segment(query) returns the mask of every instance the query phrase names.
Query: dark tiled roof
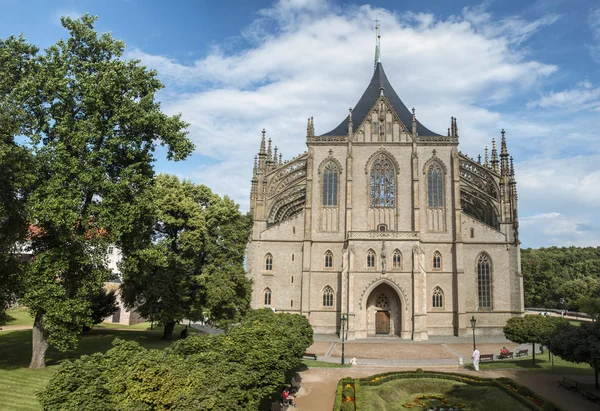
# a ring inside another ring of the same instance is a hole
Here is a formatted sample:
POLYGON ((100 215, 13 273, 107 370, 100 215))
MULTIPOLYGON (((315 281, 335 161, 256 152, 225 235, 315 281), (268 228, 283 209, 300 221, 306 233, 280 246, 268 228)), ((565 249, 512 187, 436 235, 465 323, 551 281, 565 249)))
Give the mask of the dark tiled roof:
MULTIPOLYGON (((353 110, 353 132, 355 132, 362 123, 368 113, 380 95, 380 87, 384 87, 384 94, 398 116, 410 132, 412 129, 412 114, 397 95, 385 74, 382 63, 378 63, 369 85, 358 102, 353 110)), ((327 133, 322 136, 336 135, 334 136, 343 136, 348 134, 348 116, 336 128, 327 133)), ((417 119, 417 133, 421 136, 435 136, 439 135, 426 128, 417 119)))

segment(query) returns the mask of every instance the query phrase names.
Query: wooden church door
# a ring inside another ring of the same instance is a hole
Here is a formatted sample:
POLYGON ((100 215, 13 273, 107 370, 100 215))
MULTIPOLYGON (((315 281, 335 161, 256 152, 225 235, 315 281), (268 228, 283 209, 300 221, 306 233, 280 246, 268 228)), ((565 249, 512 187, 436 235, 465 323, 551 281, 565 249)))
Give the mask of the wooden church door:
POLYGON ((389 311, 377 311, 376 314, 376 334, 389 334, 390 332, 390 315, 389 311))

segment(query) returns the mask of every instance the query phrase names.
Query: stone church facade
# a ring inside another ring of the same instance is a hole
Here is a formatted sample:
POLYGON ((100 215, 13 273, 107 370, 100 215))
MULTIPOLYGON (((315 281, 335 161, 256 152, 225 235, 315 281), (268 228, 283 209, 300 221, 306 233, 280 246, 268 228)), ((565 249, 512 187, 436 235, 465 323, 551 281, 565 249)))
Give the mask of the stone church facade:
POLYGON ((459 137, 456 119, 452 118, 448 132, 441 136, 422 125, 400 99, 389 82, 379 59, 377 47, 374 75, 359 102, 340 125, 328 133, 316 136, 313 118, 308 119, 305 153, 285 162, 263 133, 253 172, 250 201, 254 224, 247 250, 247 274, 253 281, 252 308, 270 307, 280 311, 306 315, 316 333, 336 334, 341 332, 341 315, 347 316, 346 339, 359 339, 380 336, 395 336, 403 339, 424 340, 436 335, 471 335, 471 316, 477 319, 476 333, 482 335, 501 334, 506 320, 523 313, 523 284, 520 265, 516 181, 512 160, 508 153, 503 129, 499 154, 493 141, 490 157, 486 148, 484 158, 473 159, 458 151, 459 137))

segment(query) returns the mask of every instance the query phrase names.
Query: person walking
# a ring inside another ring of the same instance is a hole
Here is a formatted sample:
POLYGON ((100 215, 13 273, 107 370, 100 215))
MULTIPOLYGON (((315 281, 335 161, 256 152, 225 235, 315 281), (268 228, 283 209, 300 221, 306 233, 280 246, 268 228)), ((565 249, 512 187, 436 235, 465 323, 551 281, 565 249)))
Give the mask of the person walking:
POLYGON ((480 354, 479 350, 475 348, 472 355, 473 364, 475 371, 479 371, 479 366, 480 354))

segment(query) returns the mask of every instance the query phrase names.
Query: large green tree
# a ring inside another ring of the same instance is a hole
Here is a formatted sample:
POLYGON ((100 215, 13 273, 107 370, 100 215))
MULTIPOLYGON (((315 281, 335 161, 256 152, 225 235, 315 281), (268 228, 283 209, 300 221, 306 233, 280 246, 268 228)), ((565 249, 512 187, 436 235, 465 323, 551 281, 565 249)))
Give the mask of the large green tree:
POLYGON ((238 205, 227 197, 221 198, 204 185, 198 185, 186 180, 181 181, 174 175, 158 175, 150 203, 151 212, 155 219, 152 240, 145 248, 126 254, 121 264, 121 271, 123 276, 122 295, 127 305, 145 317, 158 321, 164 325, 163 339, 171 339, 174 325, 183 319, 198 320, 206 313, 213 323, 222 326, 233 321, 238 321, 248 309, 251 292, 251 283, 245 276, 243 265, 244 252, 250 228, 250 218, 240 213, 238 205))
POLYGON ((579 326, 574 326, 568 323, 563 323, 557 326, 553 333, 548 336, 546 343, 550 351, 554 354, 568 361, 579 363, 587 363, 595 370, 595 385, 598 389, 598 373, 600 370, 600 322, 583 323, 579 326))
POLYGON ((521 344, 532 343, 533 363, 535 366, 535 343, 545 344, 549 334, 551 334, 558 324, 565 322, 561 318, 555 317, 550 317, 539 315, 526 315, 523 317, 514 317, 508 320, 503 330, 506 338, 514 342, 521 344))
POLYGON ((34 70, 22 84, 30 98, 25 109, 33 119, 27 145, 32 150, 36 173, 33 190, 26 202, 27 216, 37 228, 37 234, 31 238, 31 247, 35 257, 25 270, 23 303, 28 306, 34 318, 31 368, 45 367, 45 352, 50 344, 60 349, 65 349, 77 343, 83 327, 92 325, 92 296, 98 292, 109 275, 105 262, 105 251, 109 243, 114 243, 126 250, 134 248, 146 231, 145 198, 153 183, 153 154, 157 144, 165 145, 168 159, 181 160, 191 153, 193 145, 186 137, 186 124, 177 116, 168 116, 162 113, 154 95, 162 86, 154 71, 148 70, 137 61, 123 59, 124 44, 106 33, 99 35, 94 29, 95 17, 85 15, 79 19, 61 18, 62 25, 69 31, 69 38, 58 42, 33 58, 34 70))
POLYGON ((29 195, 34 174, 32 157, 30 151, 16 142, 15 136, 31 135, 31 112, 27 110, 30 97, 27 91, 28 81, 35 68, 34 57, 38 50, 34 46, 27 44, 22 37, 10 37, 6 39, 0 39, 0 325, 6 319, 5 310, 14 301, 21 291, 22 270, 19 247, 25 244, 28 227, 25 203, 29 195))

